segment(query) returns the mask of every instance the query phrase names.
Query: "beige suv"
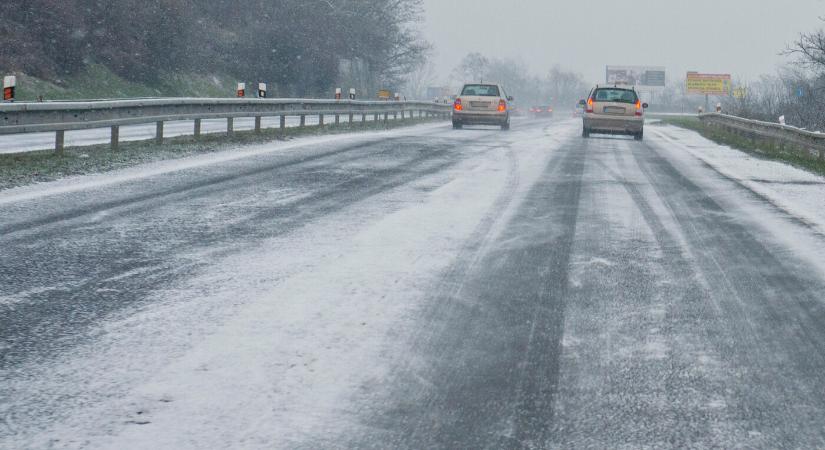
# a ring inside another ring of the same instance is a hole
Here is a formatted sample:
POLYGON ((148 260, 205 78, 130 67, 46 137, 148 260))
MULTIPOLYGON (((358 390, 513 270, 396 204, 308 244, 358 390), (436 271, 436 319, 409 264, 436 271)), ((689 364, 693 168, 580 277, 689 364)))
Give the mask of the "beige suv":
POLYGON ((617 86, 595 86, 586 100, 581 100, 580 104, 585 108, 583 119, 583 137, 588 138, 591 133, 600 134, 610 134, 631 135, 637 140, 643 140, 644 124, 644 110, 648 107, 648 103, 642 103, 634 88, 617 86))
POLYGON ((452 116, 453 128, 460 129, 465 125, 493 125, 500 126, 502 130, 509 130, 510 126, 509 102, 513 101, 512 97, 507 96, 502 86, 495 84, 466 84, 455 101, 452 116))

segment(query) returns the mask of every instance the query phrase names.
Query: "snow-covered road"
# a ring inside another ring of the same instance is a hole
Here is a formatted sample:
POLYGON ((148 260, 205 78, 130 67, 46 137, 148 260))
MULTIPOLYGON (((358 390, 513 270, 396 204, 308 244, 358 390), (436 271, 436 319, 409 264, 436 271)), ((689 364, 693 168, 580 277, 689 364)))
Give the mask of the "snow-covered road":
POLYGON ((484 128, 453 130, 441 123, 383 132, 319 137, 256 146, 0 192, 0 448, 190 449, 457 448, 822 447, 825 441, 825 269, 825 179, 782 164, 755 159, 674 127, 649 126, 644 143, 620 137, 581 138, 579 121, 546 122, 522 120, 509 133, 484 128))

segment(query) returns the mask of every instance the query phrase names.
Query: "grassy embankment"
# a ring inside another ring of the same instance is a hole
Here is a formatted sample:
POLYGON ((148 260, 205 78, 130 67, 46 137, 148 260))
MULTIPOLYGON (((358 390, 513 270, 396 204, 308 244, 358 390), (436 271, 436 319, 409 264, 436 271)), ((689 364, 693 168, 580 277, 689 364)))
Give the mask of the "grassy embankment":
POLYGON ((704 127, 698 117, 662 117, 660 122, 696 131, 704 137, 719 144, 726 145, 745 152, 753 156, 769 160, 780 161, 825 176, 825 161, 818 160, 802 156, 787 145, 784 151, 774 148, 767 141, 754 140, 718 129, 704 127))
MULTIPOLYGON (((168 138, 160 146, 151 141, 121 142, 118 150, 113 150, 107 145, 66 148, 61 156, 50 150, 11 154, 0 154, 0 190, 22 185, 59 179, 64 177, 110 171, 149 162, 180 158, 192 155, 221 151, 242 145, 292 139, 301 136, 306 136, 394 128, 427 122, 430 119, 409 119, 402 121, 391 121, 385 126, 383 122, 316 126, 308 126, 304 128, 265 129, 259 134, 249 131, 236 131, 232 136, 216 133, 205 134, 196 141, 193 136, 168 138)), ((167 96, 226 97, 234 94, 234 81, 208 76, 164 75, 157 86, 147 86, 127 81, 117 76, 104 67, 92 65, 85 73, 63 81, 60 85, 21 75, 18 79, 17 100, 22 101, 32 101, 41 96, 46 100, 61 100, 167 96)))

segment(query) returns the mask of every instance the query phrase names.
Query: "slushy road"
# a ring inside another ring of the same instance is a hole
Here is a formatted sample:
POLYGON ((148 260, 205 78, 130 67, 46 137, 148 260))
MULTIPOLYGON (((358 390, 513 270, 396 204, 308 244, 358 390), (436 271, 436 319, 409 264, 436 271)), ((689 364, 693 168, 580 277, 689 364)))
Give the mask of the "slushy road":
POLYGON ((580 138, 580 121, 520 121, 510 131, 432 124, 382 132, 299 139, 0 192, 0 448, 102 448, 113 449, 278 448, 469 449, 536 448, 808 448, 825 446, 825 286, 824 179, 781 164, 758 160, 676 128, 649 125, 643 143, 622 137, 580 138))

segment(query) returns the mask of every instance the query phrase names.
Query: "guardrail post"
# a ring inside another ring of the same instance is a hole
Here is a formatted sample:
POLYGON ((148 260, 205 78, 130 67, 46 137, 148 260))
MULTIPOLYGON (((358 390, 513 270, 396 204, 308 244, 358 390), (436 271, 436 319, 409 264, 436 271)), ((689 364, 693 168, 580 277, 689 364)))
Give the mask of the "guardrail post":
POLYGON ((164 137, 164 123, 163 121, 159 121, 157 122, 156 123, 156 144, 162 144, 164 137))
POLYGON ((348 118, 349 124, 352 124, 354 120, 354 115, 353 113, 349 113, 349 117, 348 118))
POLYGON ((374 114, 373 121, 377 123, 379 119, 379 114, 375 113, 377 114, 374 114))
POLYGON ((390 113, 386 112, 384 114, 383 120, 385 128, 386 127, 388 126, 389 114, 390 113))
POLYGON ((335 114, 335 124, 336 126, 340 124, 340 118, 339 114, 335 114))
POLYGON ((281 131, 281 132, 285 131, 286 125, 286 117, 285 115, 281 115, 279 118, 279 127, 281 131))
POLYGON ((65 134, 65 130, 57 130, 55 138, 55 151, 57 155, 62 155, 64 150, 65 134))
POLYGON ((306 117, 305 115, 301 115, 300 118, 300 125, 298 125, 302 128, 305 127, 306 123, 306 117))
POLYGON ((194 122, 194 135, 195 139, 196 139, 200 138, 201 132, 201 125, 202 127, 201 119, 195 119, 194 122))
POLYGON ((119 146, 119 126, 116 125, 111 127, 111 149, 113 150, 117 150, 119 146))
POLYGON ((255 119, 255 133, 261 133, 261 127, 262 129, 261 123, 262 119, 261 116, 256 116, 255 119))
POLYGON ((325 117, 323 114, 319 114, 319 126, 323 127, 325 124, 325 117))
POLYGON ((234 118, 230 117, 228 118, 227 119, 227 135, 232 135, 234 132, 234 118))
POLYGON ((367 115, 366 114, 362 114, 362 119, 361 121, 363 126, 366 127, 367 117, 367 115))
POLYGON ((397 111, 393 111, 393 120, 398 120, 398 113, 397 111))

